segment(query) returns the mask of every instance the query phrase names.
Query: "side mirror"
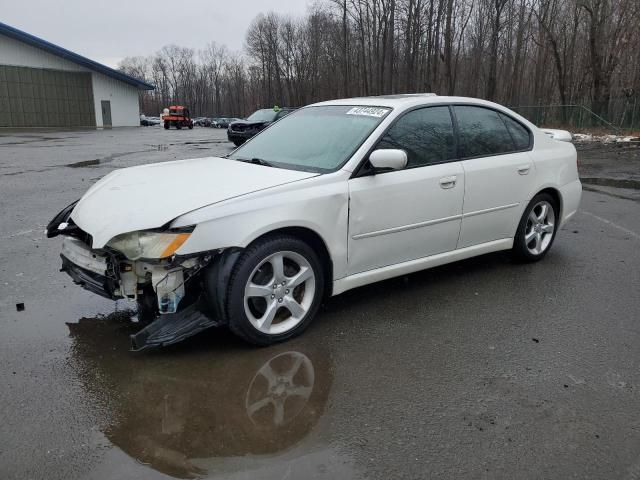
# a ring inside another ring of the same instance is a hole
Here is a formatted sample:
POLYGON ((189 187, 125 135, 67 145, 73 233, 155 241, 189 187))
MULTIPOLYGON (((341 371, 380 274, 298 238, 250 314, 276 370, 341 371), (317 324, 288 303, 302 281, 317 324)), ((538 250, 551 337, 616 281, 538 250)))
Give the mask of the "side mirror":
POLYGON ((396 149, 379 149, 372 152, 369 157, 369 161, 370 163, 376 171, 395 170, 400 170, 405 168, 408 160, 406 152, 404 150, 396 149))

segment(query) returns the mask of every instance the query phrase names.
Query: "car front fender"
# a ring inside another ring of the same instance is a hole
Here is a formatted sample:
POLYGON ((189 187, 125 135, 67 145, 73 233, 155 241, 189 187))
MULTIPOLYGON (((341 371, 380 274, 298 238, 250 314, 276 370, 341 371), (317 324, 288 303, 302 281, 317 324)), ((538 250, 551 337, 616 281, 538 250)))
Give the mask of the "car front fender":
POLYGON ((348 200, 347 182, 332 182, 321 181, 301 188, 284 187, 211 206, 200 209, 177 218, 170 226, 175 227, 197 225, 189 238, 176 253, 182 255, 235 247, 244 248, 260 237, 274 231, 287 228, 302 228, 312 231, 322 239, 331 258, 334 278, 341 278, 345 274, 347 258, 348 200))

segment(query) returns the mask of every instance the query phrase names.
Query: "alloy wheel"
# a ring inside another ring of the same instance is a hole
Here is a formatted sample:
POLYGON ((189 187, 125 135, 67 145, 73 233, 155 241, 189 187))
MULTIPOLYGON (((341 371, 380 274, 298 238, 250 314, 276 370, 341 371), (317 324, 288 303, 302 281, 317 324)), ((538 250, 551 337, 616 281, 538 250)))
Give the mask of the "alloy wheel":
POLYGON ((299 254, 291 251, 275 252, 262 260, 249 276, 244 293, 244 308, 248 319, 257 330, 265 334, 274 335, 285 333, 296 327, 305 317, 312 305, 316 292, 316 276, 309 261, 299 254))
POLYGON ((544 200, 539 202, 533 207, 528 216, 525 230, 524 241, 529 252, 533 255, 539 255, 546 251, 552 241, 555 228, 555 213, 552 205, 548 201, 544 200))

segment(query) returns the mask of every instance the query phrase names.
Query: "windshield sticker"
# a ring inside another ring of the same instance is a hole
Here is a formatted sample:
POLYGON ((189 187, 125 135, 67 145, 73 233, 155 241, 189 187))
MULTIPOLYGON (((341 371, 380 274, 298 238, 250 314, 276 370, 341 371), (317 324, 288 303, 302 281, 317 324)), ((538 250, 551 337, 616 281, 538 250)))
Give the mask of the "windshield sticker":
POLYGON ((373 117, 380 118, 386 115, 390 110, 389 108, 371 107, 355 107, 346 112, 347 115, 358 115, 369 116, 373 117))

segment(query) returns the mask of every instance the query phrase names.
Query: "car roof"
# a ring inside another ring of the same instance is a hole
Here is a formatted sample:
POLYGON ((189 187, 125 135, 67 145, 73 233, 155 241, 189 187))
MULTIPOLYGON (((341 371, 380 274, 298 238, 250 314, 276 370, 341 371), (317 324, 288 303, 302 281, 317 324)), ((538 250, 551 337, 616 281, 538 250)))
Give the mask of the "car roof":
POLYGON ((415 93, 411 94, 383 95, 377 96, 357 97, 333 100, 316 103, 308 106, 350 105, 375 106, 395 108, 397 107, 408 108, 415 106, 434 104, 451 103, 469 103, 494 107, 498 107, 503 110, 506 107, 481 99, 468 97, 446 96, 439 96, 433 93, 415 93))
POLYGON ((260 108, 255 111, 272 111, 276 112, 283 111, 296 110, 296 108, 292 107, 278 107, 277 111, 275 108, 275 107, 267 107, 263 108, 260 108))

